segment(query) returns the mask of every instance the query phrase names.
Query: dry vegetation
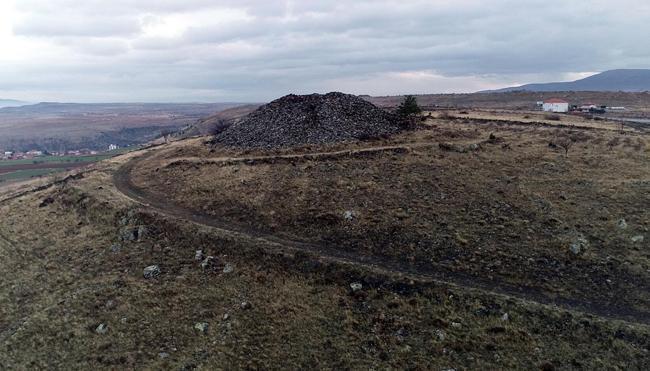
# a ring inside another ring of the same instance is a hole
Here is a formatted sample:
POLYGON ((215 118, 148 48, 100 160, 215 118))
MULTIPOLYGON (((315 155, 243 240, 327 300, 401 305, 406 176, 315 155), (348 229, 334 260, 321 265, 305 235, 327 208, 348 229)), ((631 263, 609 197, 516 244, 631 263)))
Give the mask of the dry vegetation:
POLYGON ((245 234, 181 221, 128 199, 111 184, 115 170, 141 151, 102 163, 93 170, 38 191, 9 199, 15 188, 0 197, 0 273, 0 368, 210 369, 259 368, 408 369, 644 369, 650 364, 649 289, 650 154, 647 135, 616 131, 430 119, 422 129, 387 140, 268 152, 243 152, 205 146, 205 139, 187 140, 149 149, 148 160, 134 163, 134 182, 150 196, 226 223, 245 234), (253 233, 313 243, 354 256, 367 256, 402 270, 428 273, 421 278, 319 259, 315 254, 290 252, 253 233), (519 299, 529 294, 533 298, 557 298, 565 307, 587 302, 612 311, 591 315, 519 299), (386 145, 385 150, 287 158, 278 155, 350 150, 386 145), (154 279, 143 279, 143 267, 158 264, 162 273, 154 279), (196 249, 217 258, 204 269, 195 258, 196 249), (568 153, 548 145, 568 137, 574 143, 568 153), (493 294, 491 289, 523 287, 521 295, 493 294), (466 282, 475 289, 433 281, 431 277, 466 282), (587 249, 573 254, 570 245, 583 237, 587 249), (135 229, 140 232, 134 241, 121 240, 135 229), (350 283, 361 282, 363 289, 353 293, 350 283), (205 333, 194 329, 201 322, 209 324, 205 333), (232 273, 222 273, 226 264, 235 268, 232 273), (99 324, 107 325, 106 333, 97 333, 99 324))

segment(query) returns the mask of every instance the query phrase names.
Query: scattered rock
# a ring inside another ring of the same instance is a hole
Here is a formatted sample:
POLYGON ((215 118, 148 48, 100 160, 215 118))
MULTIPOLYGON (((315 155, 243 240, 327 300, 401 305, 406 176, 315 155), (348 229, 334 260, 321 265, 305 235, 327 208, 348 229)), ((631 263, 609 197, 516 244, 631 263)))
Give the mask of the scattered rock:
POLYGON ((350 210, 346 210, 343 216, 346 221, 351 221, 355 218, 355 214, 354 212, 350 210))
POLYGON ((201 266, 201 268, 205 271, 212 271, 216 270, 216 265, 217 261, 215 257, 213 256, 208 256, 202 261, 201 266))
POLYGON ((199 322, 194 325, 194 329, 203 334, 207 333, 209 326, 209 324, 205 322, 199 322))
POLYGON ((356 282, 350 284, 350 287, 353 293, 355 293, 361 290, 362 290, 363 286, 362 283, 356 282))
POLYGON ((632 237, 631 240, 633 243, 643 242, 644 240, 644 236, 642 235, 639 235, 632 237))
POLYGON ((113 244, 111 247, 111 252, 114 253, 119 253, 121 250, 121 245, 117 244, 113 244))
POLYGON ((106 324, 102 323, 96 327, 95 332, 98 334, 103 334, 107 333, 108 329, 108 327, 106 324))
POLYGON ((39 208, 42 208, 47 206, 51 204, 55 201, 53 197, 47 197, 39 204, 39 208))
POLYGON ((569 249, 574 255, 579 255, 585 252, 588 247, 588 242, 585 237, 581 235, 577 237, 576 237, 574 241, 570 244, 569 249))
POLYGON ((381 137, 399 132, 405 128, 405 122, 393 114, 383 110, 357 96, 335 92, 322 95, 318 94, 306 95, 288 95, 263 106, 251 113, 244 119, 235 123, 214 137, 214 142, 228 146, 252 148, 277 148, 298 146, 308 144, 319 144, 381 137))
POLYGON ((144 278, 146 279, 150 279, 159 276, 161 272, 160 267, 157 265, 153 265, 146 267, 144 270, 144 278))
POLYGON ((468 148, 469 148, 470 151, 476 151, 480 149, 480 146, 478 144, 474 143, 470 144, 468 148))
POLYGON ((444 341, 446 339, 446 335, 444 331, 439 329, 436 329, 434 333, 435 333, 436 337, 439 341, 444 341))
POLYGON ((240 304, 240 308, 243 310, 247 310, 252 308, 252 304, 249 302, 245 301, 240 304))
POLYGON ((619 221, 618 219, 617 226, 621 229, 625 229, 629 226, 628 225, 625 219, 620 219, 619 221))
POLYGON ((160 359, 165 359, 169 357, 170 355, 169 353, 165 352, 160 352, 158 355, 160 359))
POLYGON ((138 238, 138 229, 136 228, 126 227, 121 230, 120 235, 119 237, 121 241, 129 242, 136 241, 138 238))
POLYGON ((223 273, 228 274, 233 272, 234 270, 234 266, 229 263, 226 263, 223 269, 223 273))
POLYGON ((451 322, 451 327, 456 328, 457 328, 457 329, 462 327, 462 324, 457 322, 451 322))
POLYGON ((195 260, 198 261, 202 261, 204 258, 203 250, 196 250, 195 255, 195 260))
POLYGON ((146 226, 142 225, 138 227, 137 232, 137 240, 142 240, 148 236, 150 231, 149 232, 149 228, 146 226))

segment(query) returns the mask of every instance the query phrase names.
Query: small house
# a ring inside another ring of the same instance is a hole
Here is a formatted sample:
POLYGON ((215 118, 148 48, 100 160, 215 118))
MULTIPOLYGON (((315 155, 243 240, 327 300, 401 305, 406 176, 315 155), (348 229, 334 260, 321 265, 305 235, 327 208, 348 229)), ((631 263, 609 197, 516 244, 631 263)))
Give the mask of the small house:
POLYGON ((569 103, 563 100, 554 98, 552 99, 545 100, 542 107, 544 112, 550 112, 565 113, 569 111, 569 103))

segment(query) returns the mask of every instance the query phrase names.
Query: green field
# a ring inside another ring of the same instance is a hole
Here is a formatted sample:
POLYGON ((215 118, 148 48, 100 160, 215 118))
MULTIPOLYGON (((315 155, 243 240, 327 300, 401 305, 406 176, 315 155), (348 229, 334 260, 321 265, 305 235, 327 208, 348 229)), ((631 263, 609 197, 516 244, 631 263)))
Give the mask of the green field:
MULTIPOLYGON (((9 166, 35 164, 63 164, 68 163, 72 164, 79 163, 89 163, 98 162, 130 151, 133 148, 122 148, 120 149, 96 155, 84 156, 45 156, 32 159, 12 160, 0 161, 0 167, 9 166)), ((42 168, 40 169, 32 169, 18 170, 3 174, 0 174, 0 184, 8 182, 19 181, 60 172, 66 171, 66 168, 42 168)))
POLYGON ((66 171, 62 168, 60 169, 37 169, 21 170, 4 174, 0 174, 0 183, 5 182, 12 181, 23 180, 40 176, 47 175, 57 172, 66 171))
POLYGON ((123 148, 114 151, 106 152, 97 155, 81 156, 44 156, 31 159, 11 160, 0 161, 0 166, 9 166, 27 164, 52 163, 66 163, 89 162, 97 162, 126 152, 130 149, 128 148, 123 148))

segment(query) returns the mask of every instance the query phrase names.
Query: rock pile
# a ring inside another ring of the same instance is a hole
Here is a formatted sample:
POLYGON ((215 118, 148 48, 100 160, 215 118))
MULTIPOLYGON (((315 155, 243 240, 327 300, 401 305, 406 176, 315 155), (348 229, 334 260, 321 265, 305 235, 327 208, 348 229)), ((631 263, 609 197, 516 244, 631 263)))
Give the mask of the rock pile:
POLYGON ((359 97, 336 92, 323 95, 318 94, 306 95, 288 95, 261 107, 241 121, 234 124, 214 138, 215 143, 236 147, 251 148, 273 148, 290 147, 311 144, 320 144, 380 137, 396 133, 404 129, 404 124, 397 116, 379 108, 359 97))

